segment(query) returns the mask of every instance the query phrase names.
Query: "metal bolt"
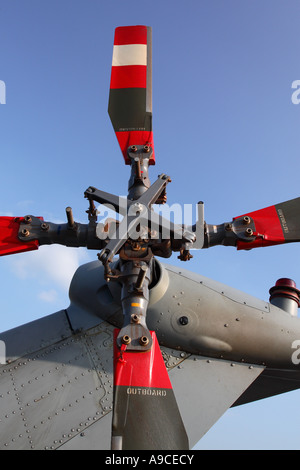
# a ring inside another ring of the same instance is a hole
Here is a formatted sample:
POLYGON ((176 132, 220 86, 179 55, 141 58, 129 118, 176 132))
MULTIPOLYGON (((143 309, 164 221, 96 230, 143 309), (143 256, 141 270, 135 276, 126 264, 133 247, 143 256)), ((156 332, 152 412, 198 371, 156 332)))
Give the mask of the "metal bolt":
POLYGON ((22 233, 22 235, 26 237, 30 235, 30 233, 27 229, 23 229, 21 233, 22 233))
POLYGON ((148 269, 146 265, 142 265, 140 268, 140 269, 136 283, 135 287, 138 289, 141 289, 145 280, 147 272, 148 269))
POLYGON ((47 231, 49 228, 49 224, 48 224, 44 222, 44 223, 41 224, 41 228, 42 230, 47 231))
POLYGON ((137 157, 135 157, 134 162, 135 162, 136 172, 136 176, 137 178, 141 178, 142 174, 141 173, 141 163, 139 158, 137 157))
POLYGON ((146 346, 149 342, 149 338, 148 340, 147 336, 142 336, 139 341, 142 346, 146 346))
POLYGON ((132 313, 131 318, 134 323, 138 323, 140 322, 140 318, 139 315, 135 314, 133 314, 132 313))
POLYGON ((130 336, 128 335, 124 335, 122 338, 122 342, 125 344, 130 344, 131 340, 130 336))
POLYGON ((74 228, 75 224, 73 216, 73 212, 71 207, 68 206, 66 209, 66 213, 68 222, 68 226, 71 228, 74 228))
POLYGON ((245 235, 248 237, 254 236, 253 235, 253 230, 251 228, 247 228, 245 231, 245 235))
POLYGON ((25 224, 26 223, 30 224, 32 221, 32 220, 31 216, 27 215, 24 217, 25 224))
POLYGON ((137 147, 134 145, 132 145, 130 150, 133 152, 136 152, 137 151, 137 147))
POLYGON ((248 216, 244 216, 243 220, 243 224, 246 225, 250 223, 251 222, 251 218, 248 216))

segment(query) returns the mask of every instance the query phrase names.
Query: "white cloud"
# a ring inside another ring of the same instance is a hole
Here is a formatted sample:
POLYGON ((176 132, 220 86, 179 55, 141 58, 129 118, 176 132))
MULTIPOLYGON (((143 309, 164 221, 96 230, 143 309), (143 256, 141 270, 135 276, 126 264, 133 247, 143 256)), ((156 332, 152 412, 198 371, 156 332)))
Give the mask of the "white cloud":
POLYGON ((34 206, 34 201, 32 200, 22 200, 17 203, 17 207, 20 209, 29 209, 33 204, 34 206))
POLYGON ((46 245, 41 247, 36 251, 28 252, 12 256, 9 260, 10 268, 19 279, 34 279, 41 286, 54 286, 64 291, 68 290, 72 278, 79 265, 84 263, 90 261, 90 257, 86 249, 82 248, 75 248, 65 247, 61 245, 46 245))
POLYGON ((46 290, 40 292, 38 295, 38 297, 39 299, 48 303, 56 302, 57 300, 58 294, 56 290, 52 289, 51 289, 47 291, 44 291, 46 290))

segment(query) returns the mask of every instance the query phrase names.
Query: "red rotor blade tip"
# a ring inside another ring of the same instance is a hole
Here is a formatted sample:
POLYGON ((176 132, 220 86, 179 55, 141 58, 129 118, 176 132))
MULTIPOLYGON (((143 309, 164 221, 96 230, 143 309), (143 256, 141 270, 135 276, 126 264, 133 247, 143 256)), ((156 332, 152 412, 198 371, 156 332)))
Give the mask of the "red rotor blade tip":
POLYGON ((38 249, 39 245, 37 240, 34 240, 26 242, 21 241, 18 237, 18 232, 20 227, 20 223, 24 221, 24 218, 18 217, 0 217, 0 256, 35 250, 38 249))

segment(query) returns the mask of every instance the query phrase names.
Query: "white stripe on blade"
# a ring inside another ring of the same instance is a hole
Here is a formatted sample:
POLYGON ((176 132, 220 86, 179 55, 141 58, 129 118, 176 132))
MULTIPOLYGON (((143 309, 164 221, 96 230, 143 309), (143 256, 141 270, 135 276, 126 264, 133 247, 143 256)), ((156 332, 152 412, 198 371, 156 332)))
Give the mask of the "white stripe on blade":
POLYGON ((141 44, 130 44, 128 45, 114 45, 113 51, 113 55, 112 66, 140 65, 147 66, 147 45, 141 44))

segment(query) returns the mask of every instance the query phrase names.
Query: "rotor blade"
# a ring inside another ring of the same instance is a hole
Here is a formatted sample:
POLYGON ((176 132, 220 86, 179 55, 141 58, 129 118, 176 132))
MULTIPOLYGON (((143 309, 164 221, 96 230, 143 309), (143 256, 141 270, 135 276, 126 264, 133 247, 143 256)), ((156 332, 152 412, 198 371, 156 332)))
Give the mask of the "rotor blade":
POLYGON ((20 225, 25 219, 22 217, 4 217, 0 217, 0 256, 18 253, 23 252, 30 251, 38 249, 39 245, 37 240, 28 241, 24 242, 19 239, 18 236, 20 225))
POLYGON ((298 198, 281 203, 256 211, 246 214, 241 217, 247 216, 253 219, 255 226, 255 232, 252 234, 256 237, 253 241, 247 242, 239 240, 237 243, 237 249, 250 249, 256 247, 262 247, 286 243, 300 241, 300 197, 298 198))
POLYGON ((126 351, 126 346, 120 350, 115 343, 119 330, 115 330, 114 353, 114 405, 112 429, 112 450, 156 450, 189 449, 188 440, 165 364, 160 349, 155 332, 150 332, 153 340, 151 349, 144 352, 126 351))
MULTIPOLYGON (((131 162, 127 155, 127 148, 133 145, 145 145, 153 147, 152 116, 152 40, 151 27, 137 25, 139 26, 132 26, 118 27, 115 31, 110 87, 108 112, 112 122, 126 164, 130 164, 131 162)), ((153 155, 149 162, 151 164, 155 164, 154 152, 153 148, 153 155)))

